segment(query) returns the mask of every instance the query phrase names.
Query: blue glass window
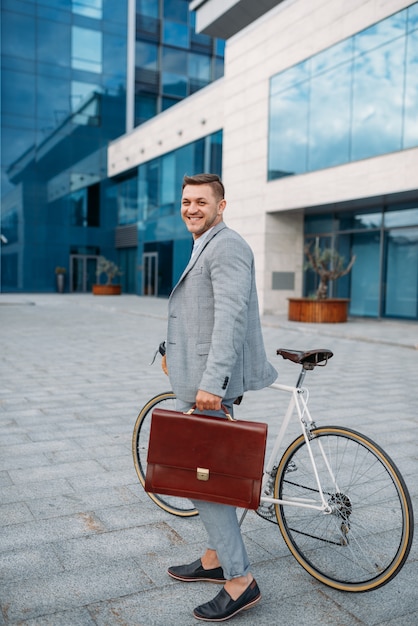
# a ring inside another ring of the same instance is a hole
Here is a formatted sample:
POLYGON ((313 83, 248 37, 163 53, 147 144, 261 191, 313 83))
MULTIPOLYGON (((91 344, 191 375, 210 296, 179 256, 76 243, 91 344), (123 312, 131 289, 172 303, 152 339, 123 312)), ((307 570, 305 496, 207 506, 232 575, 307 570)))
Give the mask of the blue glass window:
POLYGON ((149 43, 140 41, 136 41, 136 45, 135 66, 150 70, 157 70, 158 66, 158 45, 153 43, 149 43))
POLYGON ((418 2, 414 5, 392 16, 316 55, 272 77, 270 83, 268 180, 313 171, 418 145, 418 118, 416 107, 418 100, 418 2))
POLYGON ((140 220, 146 222, 158 222, 158 226, 153 229, 149 226, 144 226, 147 233, 153 232, 153 238, 167 239, 167 230, 169 230, 171 239, 176 236, 172 229, 179 225, 180 236, 185 237, 180 216, 180 207, 181 187, 183 176, 187 173, 192 174, 204 171, 205 167, 211 171, 220 175, 222 165, 221 160, 222 130, 211 135, 138 166, 138 204, 140 212, 140 220), (173 216, 177 217, 173 223, 173 216))
POLYGON ((385 227, 389 227, 393 228, 395 227, 414 226, 418 224, 418 208, 414 206, 410 208, 400 207, 388 207, 388 208, 384 215, 384 221, 385 227))
POLYGON ((150 17, 158 18, 159 14, 159 0, 136 0, 136 9, 139 14, 150 17))
POLYGON ((2 56, 8 56, 31 60, 35 59, 35 22, 34 18, 29 16, 15 13, 9 13, 7 17, 8 28, 1 28, 1 50, 2 56), (16 33, 20 33, 17 38, 16 33))
POLYGON ((162 69, 163 71, 181 74, 187 74, 188 61, 188 55, 186 51, 178 50, 167 47, 163 47, 162 69))
POLYGON ((390 230, 386 236, 386 261, 387 265, 385 291, 385 315, 416 319, 418 315, 418 228, 408 228, 410 229, 390 230))
POLYGON ((153 94, 150 94, 142 92, 135 99, 135 113, 137 124, 143 123, 145 121, 154 117, 157 113, 157 96, 153 94))
POLYGON ((39 75, 37 78, 37 85, 36 96, 37 116, 45 130, 49 127, 49 130, 53 130, 57 126, 64 121, 69 114, 69 83, 66 78, 60 79, 39 75))
POLYGON ((163 93, 183 98, 187 96, 188 86, 188 82, 187 77, 179 74, 164 72, 162 76, 163 89, 163 93))
POLYGON ((101 73, 102 69, 102 33, 98 31, 74 26, 72 28, 72 68, 97 73, 101 73))
POLYGON ((398 96, 403 93, 404 75, 405 40, 402 38, 355 58, 353 68, 352 142, 351 160, 357 160, 401 149, 402 135, 402 117, 403 99, 398 96))
POLYGON ((188 4, 189 4, 188 0, 164 0, 164 17, 170 19, 174 20, 179 22, 188 23, 188 19, 189 11, 188 4))
POLYGON ((360 54, 375 49, 389 42, 405 35, 407 12, 404 10, 362 31, 353 37, 354 47, 354 54, 360 54))
POLYGON ((38 61, 48 64, 63 66, 69 66, 71 43, 71 33, 69 25, 61 23, 54 22, 47 20, 37 20, 37 55, 38 61))
POLYGON ((79 14, 88 17, 96 19, 102 19, 102 0, 72 0, 72 9, 73 13, 79 14))
POLYGON ((164 94, 173 96, 184 97, 188 95, 187 64, 188 60, 186 51, 177 50, 165 47, 163 51, 162 67, 163 71, 162 76, 162 85, 164 94))
POLYGON ((133 224, 137 222, 138 216, 138 210, 137 206, 138 202, 138 179, 136 176, 125 180, 118 184, 117 189, 118 220, 118 224, 121 225, 133 224))
POLYGON ((190 78, 190 91, 192 93, 209 84, 211 76, 211 60, 209 56, 195 53, 189 53, 189 69, 188 73, 190 78))
POLYGON ((18 72, 2 70, 2 112, 25 117, 35 116, 35 104, 36 98, 35 79, 35 75, 18 72))
POLYGON ((163 26, 163 43, 183 48, 189 48, 189 29, 187 25, 165 20, 163 26))
MULTIPOLYGON (((413 31, 409 34, 407 42, 406 59, 405 93, 404 106, 404 136, 403 147, 408 148, 413 147, 418 145, 418 116, 417 112, 418 94, 418 30, 413 31)), ((418 28, 418 5, 414 5, 417 7, 416 12, 416 27, 418 28)))
POLYGON ((91 83, 75 81, 71 81, 71 103, 72 111, 76 110, 94 94, 101 91, 101 87, 99 85, 91 83))
POLYGON ((167 97, 168 96, 163 96, 162 101, 162 111, 164 111, 168 109, 179 102, 179 99, 167 97))
POLYGON ((126 36, 122 37, 115 35, 106 34, 103 40, 103 73, 112 78, 117 85, 119 90, 121 85, 124 85, 126 81, 126 64, 120 60, 126 59, 126 36))

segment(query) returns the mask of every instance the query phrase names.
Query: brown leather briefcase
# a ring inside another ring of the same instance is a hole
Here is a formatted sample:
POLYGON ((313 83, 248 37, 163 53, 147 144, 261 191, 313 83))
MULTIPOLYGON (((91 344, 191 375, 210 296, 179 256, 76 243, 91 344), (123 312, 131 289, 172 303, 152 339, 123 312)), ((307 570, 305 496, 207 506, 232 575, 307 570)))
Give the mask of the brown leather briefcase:
POLYGON ((267 433, 267 424, 263 423, 229 419, 193 413, 189 414, 161 409, 154 409, 152 416, 145 486, 146 491, 150 492, 221 503, 254 510, 259 506, 267 433))

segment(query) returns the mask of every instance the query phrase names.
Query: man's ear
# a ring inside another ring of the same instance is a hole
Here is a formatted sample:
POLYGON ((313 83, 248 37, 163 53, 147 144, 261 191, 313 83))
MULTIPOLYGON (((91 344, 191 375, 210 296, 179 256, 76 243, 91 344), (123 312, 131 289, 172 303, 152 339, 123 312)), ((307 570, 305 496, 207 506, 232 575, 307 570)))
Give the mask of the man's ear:
POLYGON ((218 210, 218 214, 222 214, 227 204, 225 199, 224 199, 219 203, 218 210))

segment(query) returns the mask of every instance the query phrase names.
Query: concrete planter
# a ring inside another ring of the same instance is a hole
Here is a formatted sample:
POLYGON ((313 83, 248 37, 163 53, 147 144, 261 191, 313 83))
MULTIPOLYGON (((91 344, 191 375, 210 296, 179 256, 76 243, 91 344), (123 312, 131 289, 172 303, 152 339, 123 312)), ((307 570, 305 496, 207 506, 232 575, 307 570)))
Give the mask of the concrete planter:
POLYGON ((93 295, 120 295, 121 293, 121 285, 111 285, 113 284, 108 285, 94 284, 92 289, 93 295))
POLYGON ((295 321, 309 323, 342 323, 347 321, 349 299, 341 298, 331 298, 324 300, 316 300, 308 298, 289 298, 288 317, 289 321, 295 321))

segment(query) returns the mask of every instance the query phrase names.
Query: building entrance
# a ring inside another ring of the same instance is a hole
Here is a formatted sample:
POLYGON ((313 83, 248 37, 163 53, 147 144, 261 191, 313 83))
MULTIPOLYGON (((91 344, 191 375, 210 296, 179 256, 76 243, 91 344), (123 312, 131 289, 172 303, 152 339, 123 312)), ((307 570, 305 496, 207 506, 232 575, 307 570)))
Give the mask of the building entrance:
POLYGON ((96 269, 98 256, 88 255, 81 255, 75 254, 70 256, 70 291, 75 292, 84 293, 92 291, 92 287, 96 282, 96 269))
POLYGON ((143 253, 143 287, 142 291, 143 295, 158 296, 158 253, 156 252, 143 253))

